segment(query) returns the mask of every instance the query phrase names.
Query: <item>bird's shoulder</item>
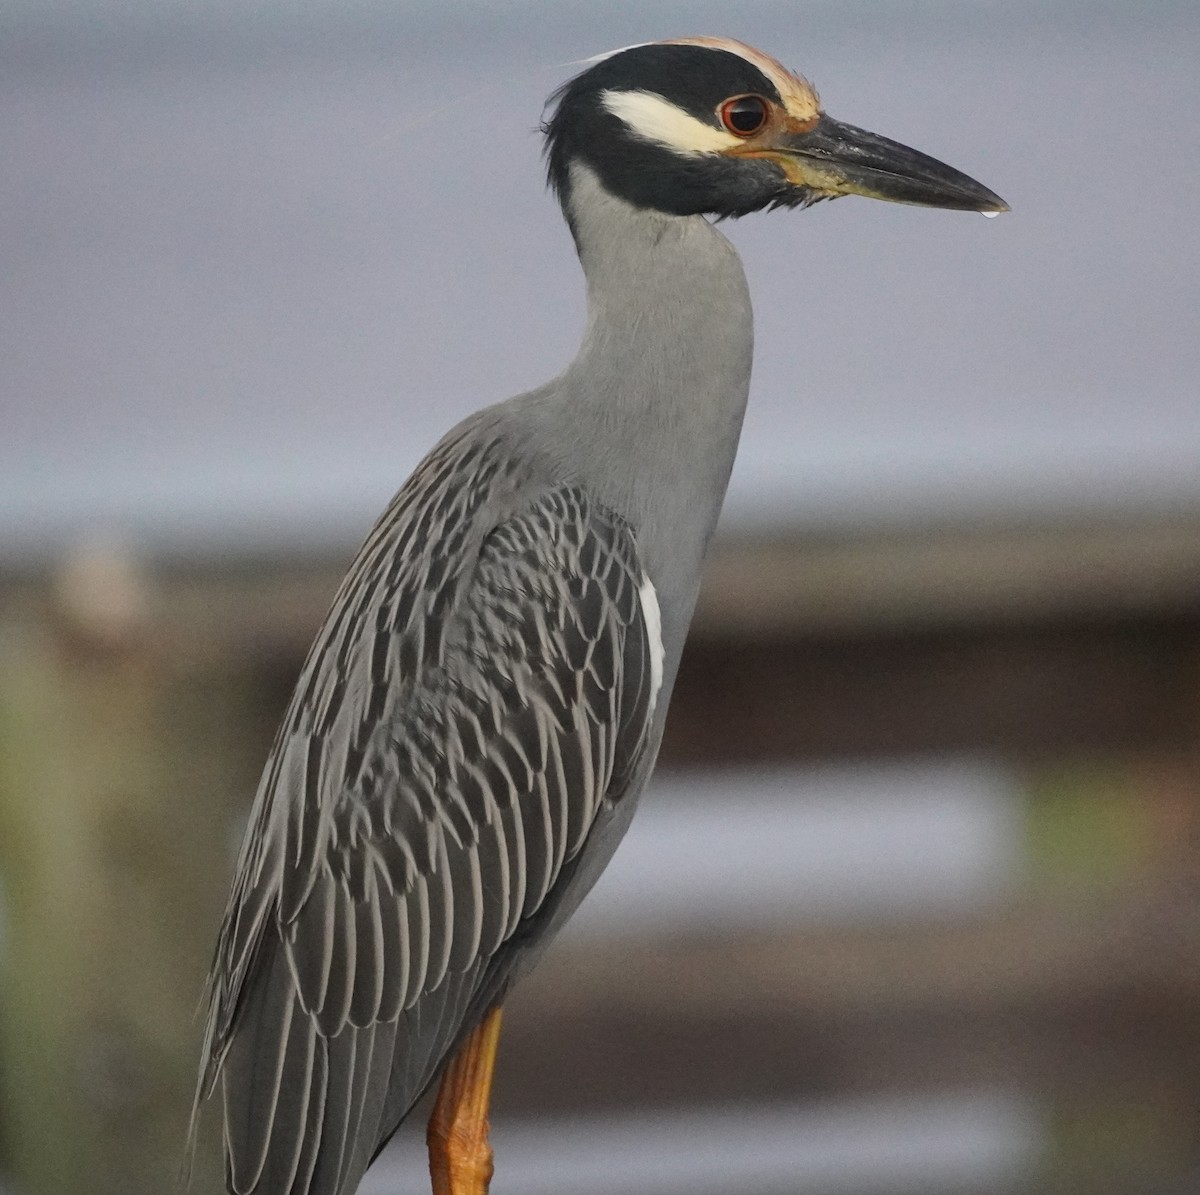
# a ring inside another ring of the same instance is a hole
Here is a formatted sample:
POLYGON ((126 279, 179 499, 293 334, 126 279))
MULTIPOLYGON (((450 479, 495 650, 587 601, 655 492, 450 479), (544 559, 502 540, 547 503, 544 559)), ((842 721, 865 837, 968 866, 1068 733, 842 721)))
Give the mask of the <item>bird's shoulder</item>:
POLYGON ((453 667, 464 680, 484 656, 501 661, 539 648, 556 629, 544 617, 551 608, 594 622, 609 610, 627 625, 633 617, 637 586, 644 573, 632 527, 582 486, 557 476, 554 467, 516 435, 504 406, 483 411, 456 427, 429 453, 387 506, 353 560, 310 650, 282 727, 283 734, 328 738, 377 727, 402 714, 453 667))

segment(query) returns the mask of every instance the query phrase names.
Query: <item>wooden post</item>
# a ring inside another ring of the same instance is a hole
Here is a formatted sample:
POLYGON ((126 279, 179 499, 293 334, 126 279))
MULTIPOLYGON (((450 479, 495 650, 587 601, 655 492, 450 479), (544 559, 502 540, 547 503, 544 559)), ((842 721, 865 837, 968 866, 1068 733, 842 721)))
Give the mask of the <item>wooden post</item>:
MULTIPOLYGON (((200 1036, 197 1006, 232 862, 239 812, 247 806, 263 750, 254 735, 245 735, 252 683, 233 661, 178 659, 156 635, 153 604, 139 582, 102 617, 71 604, 79 595, 61 585, 57 597, 10 610, 0 625, 0 879, 5 917, 0 943, 0 1127, 5 1167, 21 1195, 160 1195, 173 1189, 180 1168, 200 1036)), ((192 1188, 199 1193, 224 1190, 212 1124, 201 1138, 192 1188)))

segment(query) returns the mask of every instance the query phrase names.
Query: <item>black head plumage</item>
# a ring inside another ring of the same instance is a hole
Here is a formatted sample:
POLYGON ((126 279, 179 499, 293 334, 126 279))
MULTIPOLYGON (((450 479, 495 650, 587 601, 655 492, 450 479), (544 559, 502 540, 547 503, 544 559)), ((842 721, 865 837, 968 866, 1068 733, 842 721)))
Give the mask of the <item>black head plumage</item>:
POLYGON ((652 43, 620 51, 604 59, 564 85, 547 102, 553 113, 543 122, 549 182, 570 218, 571 168, 575 163, 591 170, 607 191, 636 206, 675 215, 709 214, 719 218, 737 216, 774 206, 802 206, 814 200, 813 194, 790 184, 778 164, 764 159, 726 157, 719 153, 683 153, 639 136, 604 104, 605 93, 650 92, 718 131, 722 127, 716 110, 728 97, 751 93, 781 104, 777 85, 751 61, 730 50, 692 44, 652 43))

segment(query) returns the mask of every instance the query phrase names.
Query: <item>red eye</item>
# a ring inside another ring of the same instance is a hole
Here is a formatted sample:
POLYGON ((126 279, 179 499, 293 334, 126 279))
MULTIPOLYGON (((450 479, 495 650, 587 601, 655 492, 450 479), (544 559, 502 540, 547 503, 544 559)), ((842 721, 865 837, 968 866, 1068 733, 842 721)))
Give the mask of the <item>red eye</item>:
POLYGON ((767 101, 758 95, 745 95, 726 100, 720 106, 718 111, 723 124, 730 132, 743 137, 749 136, 759 131, 767 122, 769 111, 767 101))

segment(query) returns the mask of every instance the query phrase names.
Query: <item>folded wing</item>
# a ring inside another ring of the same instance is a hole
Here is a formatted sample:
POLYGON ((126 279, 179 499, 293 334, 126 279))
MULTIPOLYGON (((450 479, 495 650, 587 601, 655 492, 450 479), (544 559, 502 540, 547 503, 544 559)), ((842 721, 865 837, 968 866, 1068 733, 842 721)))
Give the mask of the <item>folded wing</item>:
POLYGON ((626 794, 648 744, 656 687, 657 627, 646 623, 646 579, 628 526, 576 489, 546 491, 472 540, 470 503, 429 520, 426 505, 384 517, 347 579, 306 668, 268 765, 220 941, 211 992, 205 1092, 222 1077, 230 1188, 239 1195, 350 1195, 376 1152, 431 1080, 446 1053, 499 993, 509 955, 531 924, 554 906, 603 809, 626 794), (395 548, 424 518, 420 554, 395 548))

